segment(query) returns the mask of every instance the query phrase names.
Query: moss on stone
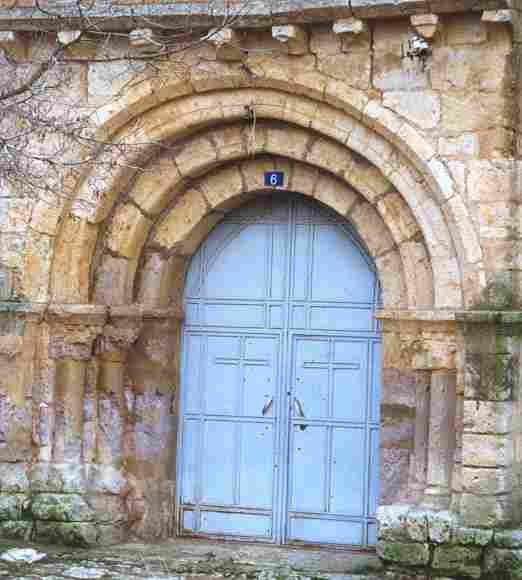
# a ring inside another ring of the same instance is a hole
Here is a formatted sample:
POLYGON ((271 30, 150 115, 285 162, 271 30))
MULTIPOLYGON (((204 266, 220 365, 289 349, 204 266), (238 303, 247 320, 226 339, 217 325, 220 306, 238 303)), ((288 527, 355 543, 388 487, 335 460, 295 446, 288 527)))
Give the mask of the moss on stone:
POLYGON ((94 516, 93 511, 81 495, 71 494, 56 494, 42 493, 34 496, 31 505, 31 511, 34 518, 40 520, 63 522, 75 522, 92 521, 94 516))
POLYGON ((444 545, 435 548, 432 567, 438 570, 446 570, 451 574, 461 574, 475 578, 480 578, 481 574, 481 561, 482 549, 478 547, 444 545))
POLYGON ((380 541, 377 546, 377 551, 379 555, 384 561, 414 566, 419 566, 428 564, 430 556, 430 552, 429 545, 424 543, 385 542, 380 541))

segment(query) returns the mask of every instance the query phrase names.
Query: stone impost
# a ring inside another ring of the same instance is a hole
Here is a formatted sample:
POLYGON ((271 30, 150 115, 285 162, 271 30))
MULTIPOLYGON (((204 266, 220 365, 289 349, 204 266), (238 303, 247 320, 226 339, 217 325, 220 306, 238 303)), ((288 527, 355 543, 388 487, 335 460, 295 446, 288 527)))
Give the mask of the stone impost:
POLYGON ((458 314, 458 328, 465 351, 463 360, 464 398, 463 402, 461 495, 453 501, 458 504, 463 521, 468 525, 487 527, 505 526, 517 521, 513 491, 513 480, 519 468, 514 457, 514 449, 521 440, 518 425, 518 401, 520 397, 520 348, 522 333, 522 312, 477 311, 458 314))

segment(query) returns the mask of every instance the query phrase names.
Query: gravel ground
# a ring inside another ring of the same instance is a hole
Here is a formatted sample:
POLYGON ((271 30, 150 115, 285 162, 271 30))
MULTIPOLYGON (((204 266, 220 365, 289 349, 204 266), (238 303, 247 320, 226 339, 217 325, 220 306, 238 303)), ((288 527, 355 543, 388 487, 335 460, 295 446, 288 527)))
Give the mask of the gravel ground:
POLYGON ((269 547, 256 544, 223 543, 185 540, 174 540, 155 544, 132 543, 110 548, 82 549, 4 542, 0 541, 0 579, 35 580, 77 580, 86 579, 119 580, 216 580, 224 578, 242 580, 318 580, 322 578, 329 580, 378 580, 380 568, 378 560, 374 554, 354 553, 338 550, 318 550, 269 547), (34 549, 43 558, 35 562, 7 561, 11 549, 34 549))

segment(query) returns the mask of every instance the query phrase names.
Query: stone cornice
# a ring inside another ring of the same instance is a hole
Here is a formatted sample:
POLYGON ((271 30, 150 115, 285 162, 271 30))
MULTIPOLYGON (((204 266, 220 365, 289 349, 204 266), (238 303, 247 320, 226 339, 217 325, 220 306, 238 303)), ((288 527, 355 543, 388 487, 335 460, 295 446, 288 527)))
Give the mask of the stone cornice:
POLYGON ((0 302, 0 315, 10 315, 22 318, 35 318, 42 321, 55 322, 66 324, 82 324, 103 325, 108 322, 112 322, 120 320, 183 320, 183 312, 178 307, 162 308, 156 308, 139 304, 119 306, 110 306, 87 304, 56 304, 20 302, 0 302))
POLYGON ((430 322, 450 322, 484 324, 522 324, 522 310, 507 310, 503 311, 495 310, 456 310, 434 309, 383 309, 376 312, 376 319, 383 320, 430 322))
POLYGON ((76 2, 54 4, 48 0, 43 0, 41 6, 57 13, 57 17, 44 12, 33 6, 29 6, 30 0, 0 0, 0 30, 62 30, 81 29, 88 19, 90 26, 95 25, 98 29, 128 31, 145 26, 149 27, 157 23, 179 27, 180 19, 190 16, 191 27, 204 29, 222 25, 225 17, 231 15, 229 26, 235 28, 265 27, 278 24, 318 22, 353 17, 365 19, 397 17, 428 13, 437 14, 506 9, 510 7, 508 0, 329 0, 323 3, 312 0, 276 0, 270 1, 248 0, 243 9, 238 8, 239 14, 230 13, 230 4, 218 2, 176 2, 154 1, 142 2, 130 0, 97 0, 85 6, 79 18, 76 2))

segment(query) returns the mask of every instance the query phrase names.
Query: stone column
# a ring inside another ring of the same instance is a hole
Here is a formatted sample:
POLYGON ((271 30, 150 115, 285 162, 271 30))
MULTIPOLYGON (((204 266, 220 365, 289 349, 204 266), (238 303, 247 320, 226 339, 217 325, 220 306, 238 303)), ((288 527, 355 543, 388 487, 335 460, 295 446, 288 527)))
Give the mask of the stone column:
POLYGON ((384 478, 381 483, 385 493, 381 493, 381 505, 390 503, 399 504, 422 502, 425 507, 440 509, 449 507, 452 469, 455 441, 456 361, 456 341, 455 322, 447 312, 429 311, 381 311, 377 317, 383 322, 384 355, 381 400, 381 443, 384 478), (400 470, 406 474, 406 481, 401 481, 401 493, 392 494, 386 493, 389 482, 386 454, 392 445, 398 445, 401 451, 407 450, 407 465, 400 470))
POLYGON ((456 350, 455 327, 453 322, 439 318, 439 313, 433 313, 430 320, 417 320, 417 334, 411 338, 408 347, 412 354, 411 363, 417 374, 417 392, 416 427, 418 435, 416 439, 416 459, 421 481, 414 483, 418 486, 426 483, 421 502, 424 507, 440 510, 449 508, 451 497, 451 481, 455 448, 456 378, 456 363, 455 358, 456 350), (426 479, 422 482, 423 466, 426 479), (423 436, 427 428, 427 440, 423 436))
POLYGON ((127 414, 127 405, 125 400, 124 383, 125 367, 130 347, 138 338, 142 324, 141 313, 138 308, 128 307, 114 307, 111 311, 111 317, 98 342, 96 352, 98 360, 97 401, 98 410, 97 423, 97 461, 101 464, 110 464, 117 468, 121 467, 124 457, 124 433, 127 414))
POLYGON ((449 370, 434 370, 431 375, 428 436, 427 485, 422 502, 425 507, 436 509, 446 509, 450 507, 451 491, 451 480, 455 446, 456 377, 456 372, 449 370))
POLYGON ((431 373, 428 371, 416 371, 415 414, 415 430, 413 454, 410 465, 409 487, 411 492, 411 496, 415 501, 419 501, 425 492, 427 471, 429 421, 430 403, 430 389, 431 373))
MULTIPOLYGON (((380 313, 380 318, 389 317, 399 321, 398 330, 398 339, 401 355, 401 366, 415 377, 415 432, 408 487, 410 501, 420 501, 424 507, 440 510, 449 508, 451 497, 451 481, 455 447, 456 371, 456 345, 455 322, 444 312, 431 312, 394 311, 380 313)), ((388 321, 386 326, 391 327, 388 321)))
POLYGON ((516 521, 514 510, 513 492, 514 466, 514 402, 520 399, 519 371, 520 338, 522 327, 522 320, 518 320, 519 313, 482 311, 461 313, 458 318, 460 332, 465 346, 464 369, 464 388, 462 441, 461 493, 455 502, 459 507, 461 515, 466 525, 485 527, 505 526, 516 521))
POLYGON ((83 459, 84 391, 88 364, 93 355, 93 344, 96 337, 102 330, 106 317, 106 307, 90 305, 64 306, 49 307, 48 315, 51 331, 49 350, 49 358, 54 360, 54 397, 52 403, 54 410, 54 434, 52 458, 56 463, 69 462, 77 464, 83 459))

